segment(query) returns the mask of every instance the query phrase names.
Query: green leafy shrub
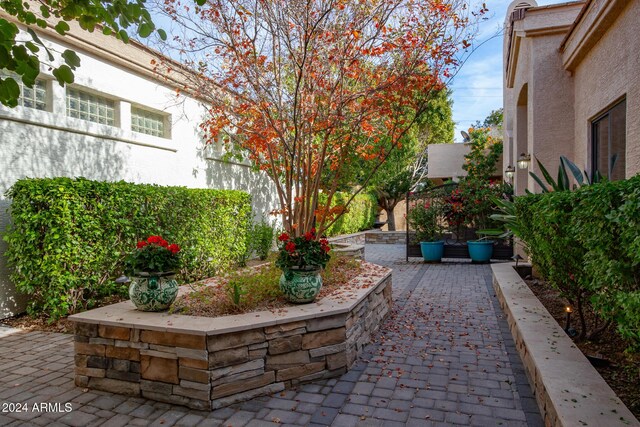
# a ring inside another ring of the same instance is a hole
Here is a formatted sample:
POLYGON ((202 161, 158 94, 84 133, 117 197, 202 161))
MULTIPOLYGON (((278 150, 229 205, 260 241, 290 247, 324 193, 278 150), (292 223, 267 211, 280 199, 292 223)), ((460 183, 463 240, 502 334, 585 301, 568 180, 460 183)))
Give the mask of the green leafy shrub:
POLYGON ((273 242, 275 234, 274 227, 263 218, 262 217, 261 221, 253 224, 250 235, 251 237, 250 247, 256 254, 260 260, 266 260, 273 247, 273 242))
POLYGON ((640 175, 626 181, 608 182, 583 188, 576 198, 574 231, 587 250, 584 258, 585 268, 588 278, 587 287, 593 293, 592 302, 594 306, 607 320, 615 320, 622 335, 633 340, 640 346, 640 175))
POLYGON ((574 191, 559 191, 543 194, 518 197, 514 203, 519 226, 515 234, 526 242, 530 255, 539 272, 569 300, 581 312, 583 307, 594 310, 605 322, 587 332, 582 318, 582 334, 591 337, 603 330, 607 323, 615 321, 621 334, 640 344, 640 175, 625 181, 607 182, 581 187, 574 191))
POLYGON ((256 256, 261 260, 266 260, 273 248, 273 243, 275 235, 275 230, 273 226, 268 223, 266 219, 262 216, 260 222, 256 222, 251 225, 246 236, 246 251, 239 256, 238 265, 242 267, 246 266, 248 261, 252 256, 256 256))
POLYGON ((439 200, 435 199, 427 202, 419 201, 413 207, 411 205, 407 219, 410 225, 411 229, 416 231, 416 236, 419 241, 429 242, 436 241, 440 239, 443 231, 442 220, 443 211, 439 200))
MULTIPOLYGON (((570 304, 576 308, 581 321, 591 295, 586 285, 588 280, 584 267, 584 258, 586 249, 574 233, 573 222, 575 218, 573 214, 573 203, 574 193, 568 192, 554 192, 543 195, 530 195, 516 198, 515 202, 517 215, 525 226, 520 228, 520 233, 518 237, 525 241, 527 249, 536 268, 551 285, 560 291, 570 304)), ((585 336, 587 332, 583 324, 580 338, 585 336)))
MULTIPOLYGON (((378 209, 377 200, 374 195, 366 193, 362 193, 357 195, 348 207, 348 211, 341 215, 331 227, 326 231, 326 235, 330 237, 345 234, 350 234, 365 230, 371 229, 375 222, 378 209)), ((331 207, 343 205, 348 201, 351 195, 345 192, 337 192, 332 199, 331 207)), ((326 204, 326 196, 319 201, 326 204)))
POLYGON ((10 210, 13 224, 4 237, 9 246, 6 255, 12 270, 11 278, 19 291, 29 294, 32 298, 29 307, 30 313, 46 313, 54 318, 93 306, 98 298, 118 293, 126 294, 126 287, 113 283, 113 279, 124 271, 124 259, 137 242, 151 235, 161 235, 170 241, 179 244, 182 250, 179 278, 184 281, 191 281, 210 276, 235 262, 246 249, 245 236, 250 223, 250 195, 239 191, 199 189, 134 184, 123 182, 112 183, 91 181, 86 179, 55 178, 51 179, 24 179, 16 182, 6 195, 13 200, 10 210))

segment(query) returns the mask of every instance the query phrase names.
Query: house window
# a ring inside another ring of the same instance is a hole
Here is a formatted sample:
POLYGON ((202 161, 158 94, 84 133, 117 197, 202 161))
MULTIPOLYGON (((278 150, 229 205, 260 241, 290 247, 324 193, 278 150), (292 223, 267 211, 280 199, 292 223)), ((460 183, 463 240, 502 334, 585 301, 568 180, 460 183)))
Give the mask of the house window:
POLYGON ((164 115, 139 108, 132 107, 131 112, 131 129, 133 131, 159 137, 166 137, 165 130, 165 117, 164 115))
POLYGON ((610 180, 621 180, 625 178, 626 126, 626 100, 623 100, 594 119, 591 126, 592 133, 591 137, 592 145, 592 170, 599 173, 610 180))
POLYGON ((115 126, 115 102, 106 98, 76 89, 67 88, 67 116, 98 123, 115 126))
POLYGON ((42 79, 36 79, 36 80, 32 88, 27 87, 22 81, 21 77, 13 73, 0 73, 0 77, 4 78, 9 77, 14 79, 20 87, 20 96, 18 100, 18 105, 24 107, 32 108, 45 111, 47 110, 47 82, 42 79))

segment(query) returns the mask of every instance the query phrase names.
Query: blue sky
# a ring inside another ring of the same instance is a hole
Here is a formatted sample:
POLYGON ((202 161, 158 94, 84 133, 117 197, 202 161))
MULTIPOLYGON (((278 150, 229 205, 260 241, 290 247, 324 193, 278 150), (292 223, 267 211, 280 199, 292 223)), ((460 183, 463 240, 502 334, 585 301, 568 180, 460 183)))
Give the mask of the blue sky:
MULTIPOLYGON (((454 78, 452 86, 454 103, 453 108, 453 119, 456 124, 455 137, 455 142, 462 142, 461 130, 466 130, 477 120, 482 121, 491 111, 502 107, 502 45, 503 39, 502 34, 488 41, 472 53, 454 78)), ((486 4, 489 9, 488 20, 479 24, 479 32, 475 44, 476 46, 502 30, 507 8, 512 0, 487 0, 486 4)), ((547 5, 561 2, 557 0, 538 0, 538 6, 547 5)))

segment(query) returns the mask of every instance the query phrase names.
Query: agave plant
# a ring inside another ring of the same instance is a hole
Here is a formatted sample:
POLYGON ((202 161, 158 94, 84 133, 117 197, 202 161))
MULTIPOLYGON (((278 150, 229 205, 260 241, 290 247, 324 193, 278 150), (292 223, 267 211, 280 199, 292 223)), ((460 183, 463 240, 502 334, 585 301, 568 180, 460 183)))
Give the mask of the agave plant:
MULTIPOLYGON (((536 161, 545 180, 546 184, 543 181, 535 172, 528 172, 531 176, 540 186, 543 193, 554 191, 571 191, 584 185, 591 185, 601 181, 603 178, 599 171, 595 171, 590 174, 586 171, 581 171, 577 165, 564 156, 560 156, 560 164, 558 168, 558 175, 557 180, 554 180, 542 163, 536 157, 536 161), (577 183, 572 185, 569 180, 569 175, 567 171, 569 171, 577 183)), ((618 155, 614 155, 610 160, 612 170, 618 155)))

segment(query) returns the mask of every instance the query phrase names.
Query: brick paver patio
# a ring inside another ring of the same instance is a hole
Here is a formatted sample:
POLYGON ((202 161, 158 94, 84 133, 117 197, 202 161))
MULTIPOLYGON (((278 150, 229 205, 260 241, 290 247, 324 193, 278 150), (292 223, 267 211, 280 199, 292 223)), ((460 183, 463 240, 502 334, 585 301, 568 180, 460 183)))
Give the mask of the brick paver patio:
POLYGON ((490 266, 464 263, 424 264, 417 261, 404 263, 404 245, 366 245, 366 260, 393 267, 394 311, 356 365, 341 378, 316 382, 269 397, 263 397, 212 412, 202 412, 147 400, 76 388, 73 383, 73 339, 70 335, 36 332, 25 333, 0 327, 0 425, 95 426, 155 425, 162 426, 267 426, 271 425, 350 426, 447 426, 454 425, 501 426, 537 426, 542 424, 507 326, 492 290, 490 266), (11 403, 20 405, 21 412, 12 411, 11 403), (65 412, 65 404, 70 404, 71 412, 65 412))

